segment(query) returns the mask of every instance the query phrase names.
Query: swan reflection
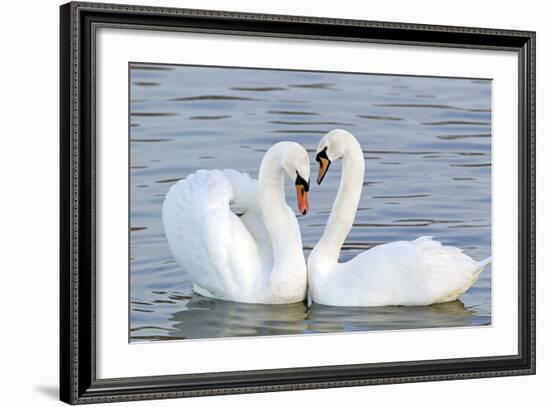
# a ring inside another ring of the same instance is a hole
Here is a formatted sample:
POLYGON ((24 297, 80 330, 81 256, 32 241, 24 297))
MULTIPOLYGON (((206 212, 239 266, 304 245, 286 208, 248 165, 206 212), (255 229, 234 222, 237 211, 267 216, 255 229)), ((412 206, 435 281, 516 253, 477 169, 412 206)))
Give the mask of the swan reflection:
POLYGON ((308 307, 305 302, 280 305, 265 305, 238 303, 208 298, 195 294, 187 303, 184 310, 180 310, 172 314, 170 320, 173 324, 170 334, 174 339, 192 339, 232 337, 283 335, 317 333, 386 330, 470 326, 475 319, 476 325, 485 325, 490 323, 490 318, 478 319, 474 311, 467 309, 461 301, 457 301, 429 306, 401 307, 342 307, 326 306, 314 303, 308 307))
POLYGON ((249 336, 262 336, 278 334, 295 334, 304 332, 307 328, 308 306, 303 302, 291 304, 273 305, 249 304, 226 301, 208 298, 195 294, 186 305, 187 309, 173 314, 171 320, 176 322, 172 327, 172 335, 189 339, 249 336))
POLYGON ((400 307, 396 306, 376 307, 345 307, 327 306, 314 303, 310 305, 309 326, 310 331, 323 333, 345 331, 364 331, 443 327, 469 326, 475 313, 466 308, 460 300, 451 302, 425 306, 400 307))

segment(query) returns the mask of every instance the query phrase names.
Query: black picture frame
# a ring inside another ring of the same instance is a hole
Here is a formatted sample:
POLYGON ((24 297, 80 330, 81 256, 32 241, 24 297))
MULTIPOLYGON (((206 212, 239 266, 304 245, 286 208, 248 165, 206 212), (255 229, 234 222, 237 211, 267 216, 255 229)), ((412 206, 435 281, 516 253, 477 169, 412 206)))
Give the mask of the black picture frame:
POLYGON ((74 2, 60 6, 60 187, 60 399, 68 403, 76 404, 304 389, 531 374, 535 373, 535 32, 463 27, 427 25, 199 10, 74 2), (492 50, 517 51, 519 63, 519 166, 518 170, 519 228, 518 298, 519 302, 518 353, 513 355, 439 360, 382 363, 180 375, 101 379, 96 378, 95 257, 95 62, 94 34, 97 27, 111 26, 135 30, 165 30, 239 35, 367 42, 424 46, 436 46, 492 50))

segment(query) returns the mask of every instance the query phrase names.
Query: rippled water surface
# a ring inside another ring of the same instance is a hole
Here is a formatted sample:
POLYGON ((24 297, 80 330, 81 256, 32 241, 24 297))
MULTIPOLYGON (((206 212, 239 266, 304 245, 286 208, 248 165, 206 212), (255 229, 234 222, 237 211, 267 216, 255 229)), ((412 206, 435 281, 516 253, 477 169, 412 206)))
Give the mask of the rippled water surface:
MULTIPOLYGON (((491 324, 491 267, 487 267, 475 285, 456 302, 425 307, 352 308, 299 304, 269 306, 232 303, 204 298, 192 293, 192 282, 172 257, 164 236, 161 219, 162 201, 170 186, 197 169, 232 168, 247 172, 256 179, 263 154, 273 143, 285 140, 300 142, 313 155, 321 136, 333 128, 347 129, 359 139, 364 151, 366 174, 362 197, 354 226, 342 250, 341 261, 345 261, 372 246, 397 240, 411 240, 423 235, 432 236, 443 243, 460 247, 478 261, 491 253, 491 82, 487 80, 418 77, 137 64, 132 64, 130 70, 130 334, 131 341, 380 330, 484 325, 491 324)), ((335 162, 321 186, 313 185, 310 191, 311 213, 299 219, 306 257, 323 232, 339 182, 341 162, 335 162)), ((292 182, 287 181, 287 202, 294 209, 295 199, 292 182)))

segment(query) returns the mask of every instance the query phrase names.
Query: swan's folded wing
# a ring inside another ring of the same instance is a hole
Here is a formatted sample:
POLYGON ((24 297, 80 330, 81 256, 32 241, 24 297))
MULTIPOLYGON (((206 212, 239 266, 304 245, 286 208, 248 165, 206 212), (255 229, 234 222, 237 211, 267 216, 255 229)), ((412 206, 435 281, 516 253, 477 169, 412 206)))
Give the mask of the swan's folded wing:
POLYGON ((165 233, 171 250, 176 259, 189 275, 194 283, 207 290, 215 296, 223 298, 254 278, 254 273, 258 270, 259 260, 257 248, 253 238, 237 215, 230 210, 230 203, 234 198, 233 186, 223 171, 214 170, 210 171, 199 170, 171 187, 165 198, 162 215, 165 233))
POLYGON ((429 237, 422 237, 412 241, 399 241, 377 246, 360 254, 348 262, 340 265, 342 276, 345 280, 339 284, 351 287, 362 287, 362 289, 351 290, 357 297, 356 302, 366 302, 370 305, 424 305, 455 300, 476 281, 484 265, 475 261, 460 249, 452 246, 445 246, 429 237))

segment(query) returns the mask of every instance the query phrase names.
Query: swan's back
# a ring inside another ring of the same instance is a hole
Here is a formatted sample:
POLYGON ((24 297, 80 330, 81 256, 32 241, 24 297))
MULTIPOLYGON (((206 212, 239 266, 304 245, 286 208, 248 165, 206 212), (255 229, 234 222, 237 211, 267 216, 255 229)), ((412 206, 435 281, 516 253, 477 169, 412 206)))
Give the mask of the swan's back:
POLYGON ((318 289, 316 301, 327 305, 372 306, 401 305, 425 305, 456 300, 462 294, 475 282, 490 259, 478 263, 457 247, 445 246, 429 237, 422 237, 412 241, 399 241, 375 247, 362 253, 346 263, 337 264, 329 279, 318 289))

